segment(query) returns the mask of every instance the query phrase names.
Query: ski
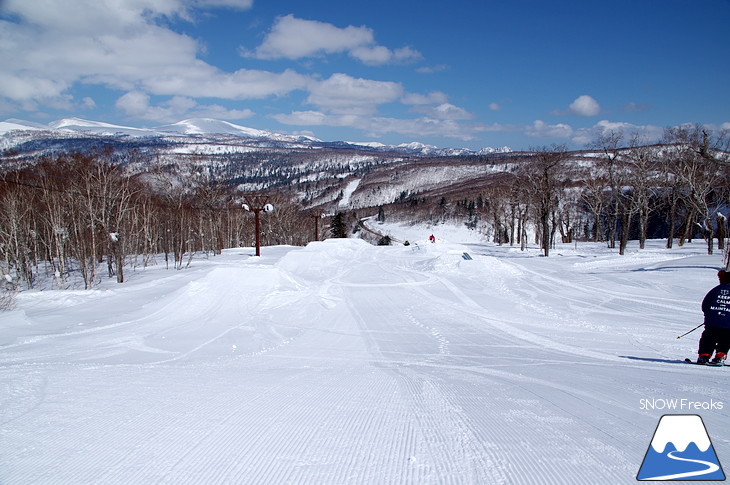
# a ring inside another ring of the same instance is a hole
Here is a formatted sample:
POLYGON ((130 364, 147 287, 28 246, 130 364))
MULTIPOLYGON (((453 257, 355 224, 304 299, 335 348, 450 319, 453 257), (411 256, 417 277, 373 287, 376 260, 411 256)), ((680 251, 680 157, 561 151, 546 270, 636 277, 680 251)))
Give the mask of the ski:
POLYGON ((689 358, 685 358, 683 362, 695 365, 701 365, 710 366, 721 367, 725 365, 724 363, 714 364, 710 362, 699 364, 695 361, 689 358))

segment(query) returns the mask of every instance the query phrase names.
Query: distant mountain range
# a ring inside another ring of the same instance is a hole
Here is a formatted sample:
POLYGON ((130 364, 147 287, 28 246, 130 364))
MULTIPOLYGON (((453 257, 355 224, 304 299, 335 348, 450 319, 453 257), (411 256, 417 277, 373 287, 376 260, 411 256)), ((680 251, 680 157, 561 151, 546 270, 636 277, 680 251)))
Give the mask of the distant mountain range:
POLYGON ((289 191, 304 207, 318 207, 325 211, 374 207, 404 200, 412 194, 440 196, 455 192, 461 197, 483 185, 487 179, 510 168, 513 161, 522 155, 506 147, 476 151, 454 148, 440 148, 416 142, 394 146, 370 142, 324 141, 311 137, 275 133, 237 125, 229 122, 205 118, 191 119, 153 128, 136 128, 74 118, 67 118, 47 124, 11 119, 0 123, 0 170, 8 171, 28 166, 46 157, 53 158, 65 153, 109 153, 132 174, 167 173, 174 180, 191 179, 190 175, 203 173, 245 192, 268 190, 289 191))
POLYGON ((75 118, 67 118, 52 122, 46 125, 39 123, 15 119, 9 119, 0 123, 0 148, 11 148, 14 140, 18 142, 34 137, 32 132, 36 132, 36 136, 47 138, 55 133, 61 137, 72 135, 84 135, 117 138, 121 137, 162 138, 173 136, 219 136, 234 137, 257 142, 258 146, 265 146, 267 142, 274 146, 290 145, 297 147, 335 147, 340 149, 347 148, 358 150, 389 152, 418 156, 462 156, 501 153, 508 153, 512 151, 509 147, 494 148, 488 147, 475 151, 463 148, 442 148, 417 142, 406 143, 398 145, 388 145, 371 142, 353 142, 341 141, 327 142, 307 136, 282 134, 241 126, 225 121, 207 118, 195 118, 153 128, 137 128, 75 118))

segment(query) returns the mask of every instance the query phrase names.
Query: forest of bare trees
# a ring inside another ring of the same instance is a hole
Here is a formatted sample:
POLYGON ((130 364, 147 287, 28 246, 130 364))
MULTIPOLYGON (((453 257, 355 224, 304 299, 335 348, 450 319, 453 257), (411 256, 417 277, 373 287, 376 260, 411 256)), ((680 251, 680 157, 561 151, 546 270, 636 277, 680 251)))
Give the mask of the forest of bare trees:
POLYGON ((643 250, 647 239, 666 238, 667 248, 698 237, 705 240, 709 255, 717 249, 724 250, 727 265, 728 214, 730 210, 730 159, 728 155, 728 138, 726 133, 713 137, 699 126, 667 129, 659 145, 645 145, 639 137, 614 132, 596 138, 589 150, 580 155, 568 152, 565 146, 539 147, 520 158, 514 171, 501 174, 485 187, 478 188, 459 198, 442 197, 430 204, 418 194, 401 202, 431 222, 448 218, 465 221, 470 228, 478 218, 494 243, 525 246, 531 237, 539 245, 544 255, 548 256, 558 237, 563 244, 578 241, 603 241, 623 255, 629 240, 637 240, 643 250))
MULTIPOLYGON (((92 288, 104 276, 124 282, 125 270, 142 268, 153 262, 179 269, 188 265, 195 253, 215 254, 225 248, 251 245, 254 239, 252 215, 241 208, 241 196, 201 174, 179 177, 163 174, 129 175, 108 153, 74 154, 42 160, 27 169, 4 174, 0 184, 0 274, 6 286, 33 288, 40 277, 55 288, 67 288, 81 280, 85 288, 92 288)), ((278 209, 262 219, 262 244, 305 244, 313 236, 298 207, 282 195, 270 194, 266 199, 278 209)))

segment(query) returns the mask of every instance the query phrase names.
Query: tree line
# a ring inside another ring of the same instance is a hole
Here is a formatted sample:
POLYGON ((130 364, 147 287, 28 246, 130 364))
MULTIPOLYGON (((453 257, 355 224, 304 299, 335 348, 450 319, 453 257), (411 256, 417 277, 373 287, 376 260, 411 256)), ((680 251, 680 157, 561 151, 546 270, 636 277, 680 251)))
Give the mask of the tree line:
POLYGON ((705 239, 709 255, 717 249, 724 250, 727 265, 728 215, 730 211, 730 138, 726 132, 712 135, 698 125, 666 129, 659 144, 648 145, 638 136, 613 131, 597 137, 584 152, 569 152, 565 146, 538 147, 510 159, 509 169, 492 176, 488 183, 468 189, 456 196, 429 197, 420 193, 398 197, 390 207, 395 212, 408 212, 411 220, 417 218, 434 223, 448 219, 463 221, 467 227, 474 228, 481 224, 484 232, 497 244, 519 245, 523 250, 531 241, 538 245, 546 257, 557 242, 570 243, 578 240, 602 242, 624 255, 629 240, 637 240, 643 250, 647 239, 666 238, 667 248, 697 238, 705 239))
MULTIPOLYGON (((124 282, 126 268, 134 269, 163 261, 167 267, 179 269, 188 265, 195 253, 216 254, 229 247, 251 246, 255 238, 253 216, 242 209, 242 195, 195 167, 166 167, 165 171, 137 174, 128 173, 110 151, 94 153, 75 153, 40 160, 31 167, 2 174, 0 181, 0 274, 3 283, 32 289, 40 277, 53 282, 54 287, 67 288, 80 278, 85 288, 91 288, 105 276, 124 282), (175 176, 176 168, 186 176, 175 176)), ((286 197, 272 193, 265 198, 278 209, 262 218, 262 244, 305 244, 313 237, 299 208, 286 197)))
POLYGON ((647 238, 666 237, 668 249, 676 242, 680 245, 696 236, 706 240, 709 255, 714 253, 716 240, 718 249, 725 249, 728 228, 727 217, 730 210, 730 159, 728 155, 728 138, 723 134, 714 138, 700 127, 681 127, 666 130, 661 145, 644 145, 638 137, 626 138, 623 133, 615 132, 598 137, 592 144, 592 151, 581 161, 577 161, 561 146, 538 149, 521 163, 516 171, 499 184, 495 184, 483 190, 482 213, 492 224, 495 242, 525 245, 528 226, 533 228, 536 241, 546 257, 559 236, 561 242, 570 243, 577 239, 607 242, 608 246, 624 254, 629 240, 638 240, 640 248, 644 248, 647 238))

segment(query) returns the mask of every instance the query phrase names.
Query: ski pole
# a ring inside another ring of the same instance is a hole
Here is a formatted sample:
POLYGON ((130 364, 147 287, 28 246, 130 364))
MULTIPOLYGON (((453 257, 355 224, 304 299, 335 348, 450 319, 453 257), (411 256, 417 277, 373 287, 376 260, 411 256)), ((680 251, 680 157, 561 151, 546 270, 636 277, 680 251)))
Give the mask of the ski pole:
POLYGON ((679 339, 691 333, 699 328, 705 324, 703 323, 695 327, 689 331, 677 337, 677 339, 679 339))

